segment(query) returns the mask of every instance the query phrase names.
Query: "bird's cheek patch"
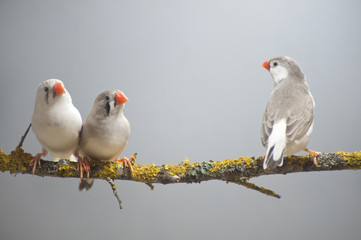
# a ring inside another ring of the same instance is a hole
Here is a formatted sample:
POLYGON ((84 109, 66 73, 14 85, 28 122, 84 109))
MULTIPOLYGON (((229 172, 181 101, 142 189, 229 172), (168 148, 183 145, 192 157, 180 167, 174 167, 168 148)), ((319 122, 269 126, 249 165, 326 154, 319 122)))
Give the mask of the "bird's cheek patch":
POLYGON ((270 72, 274 81, 277 84, 278 83, 282 80, 288 77, 288 73, 287 69, 281 66, 279 66, 275 68, 271 68, 270 72))

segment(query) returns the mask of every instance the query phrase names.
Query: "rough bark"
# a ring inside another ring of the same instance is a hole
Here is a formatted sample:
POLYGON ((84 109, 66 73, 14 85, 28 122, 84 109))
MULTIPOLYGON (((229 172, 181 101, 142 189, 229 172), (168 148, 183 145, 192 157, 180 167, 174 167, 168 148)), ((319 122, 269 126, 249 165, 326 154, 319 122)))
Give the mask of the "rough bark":
MULTIPOLYGON (((272 169, 263 170, 262 165, 263 161, 263 157, 241 157, 233 159, 226 159, 222 161, 213 161, 197 163, 191 163, 186 159, 176 166, 171 164, 159 166, 152 164, 144 165, 133 163, 134 172, 132 176, 128 168, 123 168, 122 164, 111 162, 91 162, 91 170, 90 177, 96 179, 116 179, 143 182, 152 188, 154 183, 170 184, 171 183, 199 183, 203 181, 214 180, 219 180, 236 183, 274 197, 281 197, 272 191, 255 185, 247 181, 251 178, 263 175, 280 174, 285 174, 299 172, 322 171, 342 170, 351 169, 361 169, 361 152, 347 153, 349 152, 339 152, 335 153, 322 153, 317 159, 318 164, 322 167, 316 167, 313 163, 313 159, 311 155, 285 157, 283 166, 272 169)), ((29 163, 33 156, 18 147, 9 155, 0 150, 0 171, 4 172, 8 171, 12 174, 32 174, 32 167, 29 163)), ((35 175, 45 177, 79 178, 79 174, 76 163, 63 160, 56 162, 41 160, 41 167, 36 170, 35 175)))

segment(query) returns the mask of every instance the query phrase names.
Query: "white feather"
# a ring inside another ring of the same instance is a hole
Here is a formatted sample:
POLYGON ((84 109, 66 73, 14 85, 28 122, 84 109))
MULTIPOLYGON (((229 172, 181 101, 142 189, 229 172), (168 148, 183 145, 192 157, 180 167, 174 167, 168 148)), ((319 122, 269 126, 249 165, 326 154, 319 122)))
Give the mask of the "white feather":
POLYGON ((281 80, 282 80, 287 78, 289 73, 288 74, 288 70, 284 67, 279 65, 280 66, 275 67, 270 69, 270 72, 276 86, 281 80))
POLYGON ((281 119, 281 120, 273 125, 273 128, 270 136, 268 142, 268 151, 266 152, 269 152, 270 148, 274 146, 273 155, 273 159, 280 159, 285 148, 287 139, 286 138, 286 129, 287 125, 286 123, 286 119, 281 119))

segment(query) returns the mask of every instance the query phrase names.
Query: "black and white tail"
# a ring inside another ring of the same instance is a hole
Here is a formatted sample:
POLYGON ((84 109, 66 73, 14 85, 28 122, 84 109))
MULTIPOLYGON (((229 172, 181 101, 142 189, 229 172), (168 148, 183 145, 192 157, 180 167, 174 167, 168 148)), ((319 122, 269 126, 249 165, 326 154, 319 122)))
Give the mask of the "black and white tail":
MULTIPOLYGON (((263 169, 268 169, 266 168, 272 169, 276 168, 278 166, 282 166, 283 164, 283 160, 284 150, 282 150, 281 154, 275 153, 275 145, 271 147, 270 146, 269 150, 268 150, 263 163, 263 169)), ((277 151, 277 148, 276 149, 277 151)))
POLYGON ((91 188, 94 182, 94 179, 82 179, 82 180, 79 185, 79 191, 82 191, 83 189, 88 190, 91 188))
POLYGON ((286 145, 286 121, 283 119, 277 123, 273 126, 271 134, 268 139, 268 143, 267 146, 268 146, 266 155, 263 164, 263 169, 267 169, 268 168, 273 169, 277 167, 277 166, 281 166, 283 165, 283 161, 284 153, 286 145))

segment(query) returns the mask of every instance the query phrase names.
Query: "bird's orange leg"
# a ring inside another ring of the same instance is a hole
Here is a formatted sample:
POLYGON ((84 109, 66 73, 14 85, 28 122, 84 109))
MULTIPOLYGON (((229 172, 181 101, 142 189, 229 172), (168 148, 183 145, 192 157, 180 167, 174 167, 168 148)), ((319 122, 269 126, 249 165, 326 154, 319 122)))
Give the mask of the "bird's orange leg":
POLYGON ((83 175, 83 159, 79 154, 77 150, 76 152, 75 150, 74 155, 77 159, 77 168, 75 169, 79 170, 80 178, 80 182, 82 181, 83 175))
POLYGON ((80 176, 80 182, 82 181, 83 177, 83 172, 85 171, 87 174, 87 180, 89 180, 90 174, 90 166, 88 157, 85 156, 84 158, 80 157, 77 153, 73 154, 78 158, 78 163, 77 170, 79 170, 80 176))
POLYGON ((87 174, 87 180, 89 180, 90 176, 90 166, 88 157, 84 157, 83 160, 83 166, 87 174))
POLYGON ((125 157, 124 157, 120 159, 116 160, 116 162, 122 162, 123 164, 124 169, 127 165, 128 165, 132 175, 133 173, 133 168, 131 163, 131 159, 132 160, 136 161, 135 160, 134 156, 131 156, 129 159, 125 157))
POLYGON ((39 154, 35 155, 34 158, 29 162, 34 164, 32 174, 33 175, 35 174, 36 166, 39 165, 39 169, 41 167, 41 163, 40 161, 42 156, 46 156, 48 154, 45 152, 41 152, 43 153, 37 153, 39 154))
POLYGON ((313 157, 313 161, 315 166, 317 167, 321 167, 322 166, 317 163, 317 155, 318 157, 321 153, 322 152, 318 152, 308 149, 309 148, 305 148, 304 151, 306 151, 312 155, 313 157))

